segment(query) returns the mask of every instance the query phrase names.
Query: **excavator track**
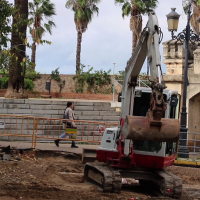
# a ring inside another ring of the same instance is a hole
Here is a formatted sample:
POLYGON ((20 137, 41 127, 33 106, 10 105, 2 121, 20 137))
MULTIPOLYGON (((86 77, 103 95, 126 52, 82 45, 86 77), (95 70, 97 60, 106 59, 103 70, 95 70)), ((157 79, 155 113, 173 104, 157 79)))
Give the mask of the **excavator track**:
POLYGON ((86 180, 90 180, 90 179, 94 181, 102 186, 104 192, 110 192, 119 193, 121 192, 122 182, 122 178, 127 178, 127 174, 130 174, 129 178, 134 178, 138 180, 143 180, 152 181, 156 184, 160 191, 162 195, 175 198, 179 198, 181 197, 182 189, 182 182, 180 178, 173 174, 165 170, 154 170, 140 169, 136 168, 135 170, 129 170, 115 169, 109 166, 104 163, 100 163, 96 162, 98 163, 86 163, 84 173, 84 179, 86 180))
POLYGON ((163 178, 164 182, 160 184, 160 190, 163 195, 166 195, 175 198, 180 198, 182 193, 182 182, 180 178, 172 173, 165 170, 155 171, 156 174, 163 178))
POLYGON ((122 179, 120 174, 119 171, 112 168, 103 163, 86 163, 84 173, 84 179, 87 180, 89 178, 98 183, 102 185, 104 193, 105 192, 109 192, 120 193, 122 184, 122 179))

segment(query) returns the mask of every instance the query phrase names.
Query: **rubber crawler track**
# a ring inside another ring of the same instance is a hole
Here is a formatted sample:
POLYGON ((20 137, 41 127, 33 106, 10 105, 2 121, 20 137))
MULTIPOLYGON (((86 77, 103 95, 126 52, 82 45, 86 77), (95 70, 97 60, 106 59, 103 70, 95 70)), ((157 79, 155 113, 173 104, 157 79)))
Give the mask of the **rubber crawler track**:
POLYGON ((160 187, 160 191, 161 191, 163 195, 165 195, 176 198, 180 198, 182 193, 182 183, 181 179, 177 176, 170 172, 168 172, 165 170, 161 170, 159 171, 155 171, 155 173, 162 177, 164 181, 164 184, 161 184, 160 187), (167 189, 170 189, 169 193, 168 191, 167 193, 167 189))
MULTIPOLYGON (((85 179, 88 179, 88 171, 91 170, 95 171, 97 173, 101 174, 103 178, 102 185, 104 193, 105 192, 111 192, 120 193, 122 184, 122 179, 120 174, 119 171, 112 168, 103 163, 86 163, 85 167, 84 176, 85 179)), ((95 181, 95 177, 93 180, 95 181)))
MULTIPOLYGON (((101 185, 102 185, 104 193, 105 192, 112 192, 119 193, 121 192, 122 182, 122 178, 119 170, 110 167, 104 163, 86 163, 84 173, 84 179, 87 180, 89 179, 88 174, 89 170, 92 170, 94 173, 99 175, 102 179, 101 185)), ((173 174, 164 170, 155 170, 151 173, 153 173, 159 176, 162 180, 163 181, 157 181, 151 180, 153 181, 158 185, 162 194, 169 197, 177 198, 181 197, 182 189, 182 182, 180 178, 173 174)), ((95 175, 94 177, 90 177, 93 181, 97 182, 99 182, 95 180, 95 175)))

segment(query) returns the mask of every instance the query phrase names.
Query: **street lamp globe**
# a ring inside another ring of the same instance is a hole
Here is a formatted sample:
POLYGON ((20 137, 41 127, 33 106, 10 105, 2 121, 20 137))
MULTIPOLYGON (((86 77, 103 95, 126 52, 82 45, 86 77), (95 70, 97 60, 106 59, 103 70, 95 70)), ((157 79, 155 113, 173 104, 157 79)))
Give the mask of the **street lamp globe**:
POLYGON ((165 16, 167 16, 168 26, 168 30, 171 31, 177 31, 178 27, 178 24, 180 15, 175 11, 177 9, 175 8, 171 8, 171 12, 167 15, 165 16))

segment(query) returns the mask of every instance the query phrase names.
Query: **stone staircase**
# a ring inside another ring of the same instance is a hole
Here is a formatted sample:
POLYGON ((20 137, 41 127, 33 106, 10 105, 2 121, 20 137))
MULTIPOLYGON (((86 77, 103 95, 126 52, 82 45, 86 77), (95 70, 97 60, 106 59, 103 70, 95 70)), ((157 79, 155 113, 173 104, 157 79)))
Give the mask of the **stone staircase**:
MULTIPOLYGON (((40 117, 51 118, 62 119, 65 108, 66 108, 67 100, 59 100, 47 99, 43 100, 37 99, 29 99, 25 100, 19 99, 8 99, 0 98, 0 114, 5 115, 10 115, 31 116, 36 119, 40 117)), ((111 108, 111 102, 106 102, 78 101, 74 100, 74 106, 75 118, 78 120, 94 121, 107 123, 108 125, 112 123, 118 123, 120 114, 121 113, 115 110, 119 110, 115 105, 111 108)), ((19 118, 16 122, 13 118, 12 123, 10 117, 6 117, 6 119, 0 116, 0 122, 4 120, 5 124, 6 134, 15 134, 17 129, 17 134, 21 134, 19 133, 24 129, 28 130, 29 135, 33 132, 34 125, 33 124, 33 120, 30 120, 28 123, 19 118)), ((16 141, 23 140, 27 141, 32 139, 28 137, 2 136, 0 136, 0 140, 7 140, 16 141)), ((49 129, 56 130, 53 132, 58 132, 62 125, 57 120, 56 124, 50 124, 45 123, 46 128, 49 125, 49 129)), ((38 128, 38 132, 42 132, 40 131, 45 128, 40 122, 38 128)), ((1 135, 4 129, 0 129, 0 133, 1 135)), ((47 130, 46 132, 43 134, 47 134, 47 130)), ((98 132, 97 130, 94 131, 98 132)))

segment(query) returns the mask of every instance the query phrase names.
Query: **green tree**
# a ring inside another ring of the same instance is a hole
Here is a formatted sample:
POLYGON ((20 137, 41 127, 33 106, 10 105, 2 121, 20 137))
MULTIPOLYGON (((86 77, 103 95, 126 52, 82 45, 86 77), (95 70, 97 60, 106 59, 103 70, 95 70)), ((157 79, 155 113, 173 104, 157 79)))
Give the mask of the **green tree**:
POLYGON ((28 0, 15 0, 14 2, 17 9, 17 11, 13 16, 12 32, 11 43, 11 53, 9 67, 9 80, 8 87, 7 91, 5 95, 6 98, 28 98, 28 96, 25 92, 24 87, 24 83, 25 67, 23 64, 25 60, 26 56, 26 34, 28 18, 28 0))
POLYGON ((74 13, 74 21, 76 26, 77 34, 77 43, 76 62, 76 74, 78 74, 78 72, 80 69, 80 63, 81 49, 82 35, 87 29, 88 24, 92 21, 92 18, 95 12, 98 16, 99 9, 97 6, 97 4, 101 1, 99 0, 67 0, 66 4, 66 8, 68 9, 72 9, 72 10, 74 13))
POLYGON ((52 34, 52 28, 56 26, 52 19, 53 16, 56 15, 55 10, 55 5, 48 0, 33 0, 33 2, 29 2, 29 22, 30 32, 32 36, 33 42, 32 47, 32 51, 31 62, 35 64, 36 62, 36 43, 38 44, 46 42, 46 43, 51 44, 49 41, 43 40, 42 39, 43 36, 45 32, 50 32, 48 33, 52 34))
POLYGON ((7 47, 7 42, 11 40, 9 38, 8 36, 11 32, 12 28, 11 23, 11 17, 14 12, 14 7, 5 0, 1 0, 0 3, 0 34, 0 51, 5 47, 7 47))
POLYGON ((4 73, 5 73, 9 72, 9 68, 10 54, 10 50, 9 50, 4 49, 0 51, 0 71, 4 73))
POLYGON ((130 29, 133 33, 132 49, 132 53, 133 52, 137 44, 138 39, 139 41, 140 34, 142 30, 142 14, 146 14, 150 11, 156 8, 158 1, 159 0, 115 0, 115 3, 118 4, 122 5, 122 16, 124 19, 124 16, 130 16, 130 29))

